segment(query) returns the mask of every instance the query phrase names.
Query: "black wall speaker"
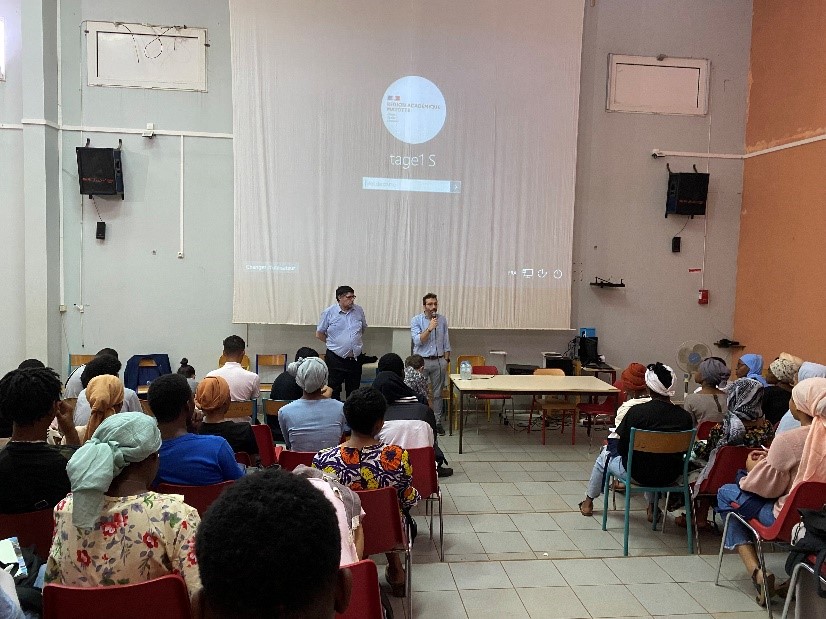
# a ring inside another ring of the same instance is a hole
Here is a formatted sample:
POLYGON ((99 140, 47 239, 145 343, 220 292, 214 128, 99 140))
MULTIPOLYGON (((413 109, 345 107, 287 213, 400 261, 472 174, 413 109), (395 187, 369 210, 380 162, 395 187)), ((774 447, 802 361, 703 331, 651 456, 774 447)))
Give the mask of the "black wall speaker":
POLYGON ((120 149, 106 148, 76 147, 80 193, 84 195, 120 195, 123 200, 124 188, 121 155, 120 149))
POLYGON ((705 215, 709 180, 709 173, 669 173, 666 209, 666 218, 669 214, 686 215, 705 215))

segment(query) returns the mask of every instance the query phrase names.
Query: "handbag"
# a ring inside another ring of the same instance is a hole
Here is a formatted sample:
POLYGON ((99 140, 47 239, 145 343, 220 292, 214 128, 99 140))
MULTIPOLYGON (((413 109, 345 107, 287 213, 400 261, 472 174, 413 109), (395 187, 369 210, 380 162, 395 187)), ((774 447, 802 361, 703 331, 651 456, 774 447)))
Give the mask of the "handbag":
POLYGON ((820 577, 821 571, 826 561, 826 505, 819 510, 807 509, 798 509, 803 523, 796 526, 792 536, 792 549, 786 561, 785 568, 787 573, 791 575, 796 564, 807 560, 808 556, 815 555, 814 568, 814 577, 816 589, 819 597, 826 599, 826 592, 823 588, 820 577))

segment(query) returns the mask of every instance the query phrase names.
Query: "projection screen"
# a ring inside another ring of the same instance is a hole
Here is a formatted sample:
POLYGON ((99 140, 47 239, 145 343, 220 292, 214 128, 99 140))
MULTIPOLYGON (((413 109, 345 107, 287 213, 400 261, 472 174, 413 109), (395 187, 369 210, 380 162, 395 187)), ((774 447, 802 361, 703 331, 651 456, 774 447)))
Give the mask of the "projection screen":
POLYGON ((343 283, 354 288, 371 326, 408 326, 426 292, 435 292, 452 328, 523 329, 569 329, 571 263, 583 0, 230 0, 235 181, 233 321, 246 323, 315 324, 322 309, 334 302, 334 289, 343 283))

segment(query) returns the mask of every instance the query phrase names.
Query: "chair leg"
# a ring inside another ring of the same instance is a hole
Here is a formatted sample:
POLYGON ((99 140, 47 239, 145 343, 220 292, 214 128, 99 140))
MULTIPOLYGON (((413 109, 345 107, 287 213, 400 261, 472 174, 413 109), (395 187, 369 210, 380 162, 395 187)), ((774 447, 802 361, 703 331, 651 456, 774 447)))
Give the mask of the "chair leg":
POLYGON ((695 501, 692 500, 692 519, 690 520, 686 517, 686 522, 687 526, 691 526, 694 528, 696 544, 697 548, 697 554, 701 556, 701 545, 699 529, 697 518, 697 513, 699 505, 699 500, 695 501))
POLYGON ((529 411, 529 417, 527 429, 527 434, 530 434, 531 430, 533 413, 536 402, 536 397, 532 395, 532 400, 531 405, 529 411))
POLYGON ((439 523, 439 545, 440 561, 444 562, 445 558, 444 551, 444 537, 442 499, 441 492, 439 492, 438 497, 439 523))
POLYGON ((572 435, 571 440, 571 444, 574 445, 576 444, 576 431, 578 423, 578 414, 575 410, 571 415, 572 423, 571 431, 572 435))
POLYGON ((729 525, 730 518, 732 517, 733 512, 729 512, 726 516, 724 523, 723 531, 718 556, 718 563, 716 576, 715 581, 715 585, 719 585, 719 579, 721 571, 724 549, 724 545, 729 525))
POLYGON ((541 421, 541 439, 542 445, 546 445, 546 436, 547 414, 546 416, 547 411, 543 408, 540 415, 541 421))
MULTIPOLYGON (((626 483, 625 498, 624 523, 624 533, 623 556, 628 556, 630 521, 630 502, 632 493, 630 483, 626 483)), ((656 515, 654 521, 656 522, 656 515)))
POLYGON ((694 512, 690 494, 687 487, 684 491, 684 498, 686 509, 687 539, 689 554, 694 554, 693 533, 694 533, 691 525, 692 521, 696 523, 696 519, 694 516, 694 512))
POLYGON ((784 605, 783 612, 781 619, 787 619, 791 602, 799 576, 800 569, 806 569, 810 571, 814 574, 814 570, 810 570, 804 560, 795 565, 789 582, 788 593, 787 593, 784 605))
POLYGON ((607 530, 608 501, 611 484, 612 476, 610 472, 606 472, 605 477, 605 481, 603 491, 603 508, 602 529, 603 531, 607 530))

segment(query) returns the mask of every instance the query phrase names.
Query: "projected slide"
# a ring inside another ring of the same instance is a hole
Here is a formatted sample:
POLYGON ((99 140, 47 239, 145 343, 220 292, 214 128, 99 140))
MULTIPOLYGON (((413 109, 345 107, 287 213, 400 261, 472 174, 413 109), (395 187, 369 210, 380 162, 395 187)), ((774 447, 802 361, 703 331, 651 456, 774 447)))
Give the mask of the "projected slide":
POLYGON ((395 2, 380 0, 231 0, 235 174, 235 218, 234 321, 257 323, 315 324, 322 309, 332 303, 336 285, 353 286, 372 326, 407 326, 426 292, 436 292, 453 328, 550 329, 570 327, 571 254, 583 3, 579 0, 450 0, 411 0, 395 2))

